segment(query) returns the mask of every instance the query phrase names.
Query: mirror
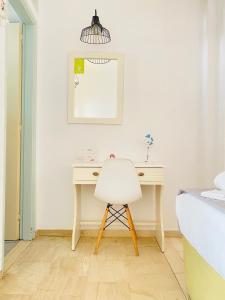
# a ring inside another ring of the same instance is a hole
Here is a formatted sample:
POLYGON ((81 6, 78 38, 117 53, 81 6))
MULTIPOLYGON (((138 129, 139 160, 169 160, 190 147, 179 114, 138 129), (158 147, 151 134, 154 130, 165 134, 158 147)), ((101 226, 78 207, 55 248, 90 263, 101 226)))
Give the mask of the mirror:
POLYGON ((123 56, 119 54, 103 54, 91 53, 89 54, 74 54, 70 56, 69 75, 69 84, 68 119, 69 123, 109 124, 122 124, 123 90, 123 56))

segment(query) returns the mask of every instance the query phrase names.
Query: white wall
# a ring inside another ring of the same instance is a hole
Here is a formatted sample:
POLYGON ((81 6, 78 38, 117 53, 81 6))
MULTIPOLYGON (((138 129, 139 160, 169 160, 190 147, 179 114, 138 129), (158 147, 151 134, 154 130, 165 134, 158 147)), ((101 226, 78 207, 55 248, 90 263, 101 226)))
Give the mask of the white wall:
MULTIPOLYGON (((151 150, 151 159, 166 165, 166 183, 164 212, 166 230, 172 230, 177 228, 175 212, 175 197, 179 188, 200 186, 202 173, 199 166, 203 165, 201 160, 202 152, 201 134, 202 74, 202 44, 203 36, 204 0, 159 0, 155 1, 143 0, 116 0, 112 1, 68 0, 63 2, 58 0, 40 0, 39 5, 38 96, 37 153, 37 200, 36 223, 37 229, 71 228, 72 224, 73 196, 71 164, 75 161, 77 154, 82 148, 93 147, 97 149, 99 159, 103 160, 109 153, 114 152, 118 156, 128 157, 136 161, 145 160, 144 134, 151 130, 155 139, 155 144, 151 150), (123 125, 115 126, 67 124, 67 68, 68 54, 72 51, 87 51, 93 50, 121 52, 125 54, 125 88, 124 119, 123 125), (110 29, 113 41, 108 45, 94 46, 83 44, 79 41, 81 28, 89 25, 95 8, 97 8, 103 25, 110 29)), ((83 220, 100 220, 104 206, 93 199, 93 186, 83 191, 83 220)), ((134 213, 136 221, 150 221, 151 193, 145 187, 143 202, 135 206, 134 213)))
POLYGON ((31 19, 36 21, 38 17, 38 0, 23 0, 24 2, 23 1, 23 6, 26 7, 26 11, 29 16, 31 19))
POLYGON ((36 0, 31 0, 31 2, 32 2, 34 7, 37 12, 38 12, 38 7, 39 3, 38 2, 40 1, 36 0))
POLYGON ((217 87, 218 91, 217 108, 217 151, 217 170, 221 171, 225 169, 225 0, 218 0, 216 8, 217 8, 217 13, 216 17, 217 23, 216 29, 217 33, 217 38, 216 43, 218 48, 218 52, 217 58, 218 56, 217 66, 218 78, 217 76, 218 83, 217 87))
POLYGON ((224 170, 225 166, 225 103, 224 99, 225 95, 225 0, 208 0, 204 15, 203 56, 203 86, 202 109, 202 142, 204 150, 202 153, 203 162, 202 169, 206 171, 202 175, 203 182, 207 185, 210 185, 212 176, 224 170))

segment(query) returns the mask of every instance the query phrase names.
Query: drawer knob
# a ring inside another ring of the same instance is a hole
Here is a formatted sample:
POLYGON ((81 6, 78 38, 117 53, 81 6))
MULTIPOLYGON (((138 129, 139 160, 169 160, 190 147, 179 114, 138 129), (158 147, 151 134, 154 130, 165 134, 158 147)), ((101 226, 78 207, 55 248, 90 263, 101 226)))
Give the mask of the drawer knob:
POLYGON ((99 173, 98 172, 93 172, 93 176, 97 176, 95 177, 99 176, 99 173))
POLYGON ((145 175, 144 174, 143 172, 139 172, 141 173, 137 173, 139 174, 137 175, 141 177, 145 175))

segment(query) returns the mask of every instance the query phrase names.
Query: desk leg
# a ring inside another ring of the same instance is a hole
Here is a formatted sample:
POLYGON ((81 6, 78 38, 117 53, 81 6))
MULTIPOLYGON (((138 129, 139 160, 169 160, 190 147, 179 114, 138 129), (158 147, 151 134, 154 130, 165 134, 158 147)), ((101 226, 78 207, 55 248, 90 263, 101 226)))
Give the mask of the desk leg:
POLYGON ((164 236, 163 217, 163 187, 162 185, 158 185, 156 186, 155 187, 155 196, 156 204, 155 202, 156 208, 156 239, 162 252, 164 252, 164 236))
POLYGON ((73 224, 72 241, 72 250, 74 251, 78 242, 80 238, 80 213, 81 215, 80 206, 80 197, 81 189, 80 185, 74 185, 74 217, 73 224))

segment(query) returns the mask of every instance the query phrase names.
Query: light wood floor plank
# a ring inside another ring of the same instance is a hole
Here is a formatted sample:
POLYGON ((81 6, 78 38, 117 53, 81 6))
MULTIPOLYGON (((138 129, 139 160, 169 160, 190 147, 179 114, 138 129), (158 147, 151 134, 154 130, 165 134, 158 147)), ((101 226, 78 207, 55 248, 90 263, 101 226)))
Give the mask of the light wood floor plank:
POLYGON ((183 273, 180 272, 178 278, 174 272, 181 269, 182 260, 179 255, 182 250, 178 240, 174 239, 167 239, 167 258, 161 252, 153 238, 139 238, 139 248, 140 256, 136 257, 133 252, 133 246, 130 238, 103 238, 101 245, 101 250, 98 255, 94 255, 93 251, 95 244, 95 238, 82 237, 75 252, 72 252, 70 248, 70 238, 66 237, 39 237, 30 243, 9 267, 4 277, 0 282, 0 300, 72 300, 158 300, 184 300, 185 298, 177 279, 181 282, 183 273), (167 260, 171 262, 170 266, 167 260))

